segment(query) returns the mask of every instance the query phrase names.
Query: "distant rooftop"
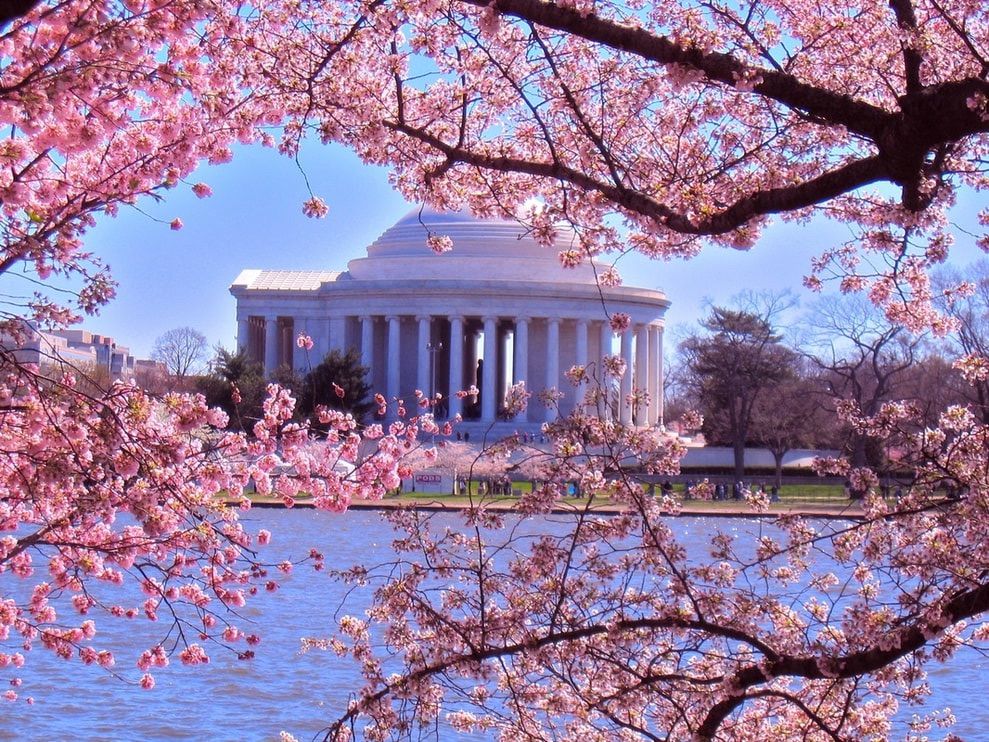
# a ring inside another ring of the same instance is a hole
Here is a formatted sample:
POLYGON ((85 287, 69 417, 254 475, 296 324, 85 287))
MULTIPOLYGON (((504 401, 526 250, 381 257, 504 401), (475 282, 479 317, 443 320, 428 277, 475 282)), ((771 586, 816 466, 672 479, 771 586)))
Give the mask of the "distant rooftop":
POLYGON ((310 270, 312 271, 270 270, 247 269, 242 271, 234 282, 233 286, 256 290, 315 291, 324 283, 335 281, 340 276, 340 272, 310 270))

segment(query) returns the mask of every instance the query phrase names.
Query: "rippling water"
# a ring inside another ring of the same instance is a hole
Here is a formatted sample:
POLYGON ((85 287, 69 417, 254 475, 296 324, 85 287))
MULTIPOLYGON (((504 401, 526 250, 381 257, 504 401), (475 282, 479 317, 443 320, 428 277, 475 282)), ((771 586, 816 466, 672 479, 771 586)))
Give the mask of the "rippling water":
MULTIPOLYGON (((176 661, 166 669, 156 671, 157 686, 151 693, 109 676, 100 669, 58 660, 46 651, 32 651, 21 691, 36 698, 36 705, 6 704, 0 723, 0 740, 274 740, 283 729, 304 740, 313 737, 345 707, 349 695, 359 687, 359 675, 352 663, 323 652, 298 653, 300 637, 330 634, 343 593, 340 585, 306 567, 283 579, 279 591, 261 596, 246 607, 244 617, 256 623, 264 638, 253 661, 241 662, 229 653, 213 650, 210 668, 186 668, 176 661)), ((362 562, 371 565, 387 560, 392 531, 376 512, 354 511, 339 516, 312 510, 254 510, 247 514, 253 528, 267 527, 276 537, 264 557, 273 560, 304 555, 312 545, 322 549, 331 565, 340 567, 362 562)), ((931 707, 951 706, 960 720, 954 731, 972 740, 989 739, 989 706, 983 702, 984 675, 989 663, 971 650, 958 655, 947 668, 930 667, 930 679, 935 691, 931 707)), ((99 624, 101 648, 145 647, 156 633, 146 620, 103 621, 99 624)), ((687 543, 700 550, 714 524, 704 518, 681 518, 675 528, 687 543)), ((121 651, 121 672, 136 679, 137 670, 129 665, 137 651, 121 651)), ((439 739, 464 739, 449 728, 439 728, 439 739)), ((554 527, 543 521, 533 521, 533 528, 554 527)), ((750 521, 739 520, 736 527, 745 528, 750 521)))

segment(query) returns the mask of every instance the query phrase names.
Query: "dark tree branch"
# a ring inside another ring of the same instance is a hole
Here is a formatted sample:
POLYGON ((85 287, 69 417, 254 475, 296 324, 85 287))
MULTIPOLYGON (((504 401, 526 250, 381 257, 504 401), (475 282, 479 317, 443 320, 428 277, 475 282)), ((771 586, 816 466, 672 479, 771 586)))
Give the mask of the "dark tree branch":
MULTIPOLYGON (((920 91, 922 87, 920 72, 923 58, 919 51, 911 44, 912 39, 905 42, 901 42, 902 52, 904 60, 904 70, 907 92, 912 93, 920 91)), ((911 0, 890 0, 890 5, 896 17, 898 27, 906 34, 913 35, 917 29, 917 20, 911 0)))
POLYGON ((824 663, 828 666, 826 671, 818 658, 790 656, 768 661, 760 665, 749 665, 736 673, 735 681, 740 690, 739 695, 727 698, 712 707, 697 733, 699 740, 712 740, 720 725, 733 711, 745 702, 744 690, 777 677, 795 676, 809 679, 852 678, 874 672, 924 647, 934 635, 940 634, 945 627, 989 610, 989 583, 970 589, 958 591, 940 610, 941 620, 936 623, 919 623, 905 627, 894 633, 895 640, 890 648, 873 648, 850 653, 842 657, 831 658, 824 663))
MULTIPOLYGON (((680 44, 642 29, 620 24, 592 14, 584 15, 574 10, 540 0, 494 0, 494 8, 499 12, 567 33, 665 65, 676 64, 700 71, 711 81, 734 87, 738 81, 755 76, 762 79, 753 89, 759 94, 872 139, 876 138, 887 125, 891 114, 873 105, 806 84, 787 74, 763 68, 753 68, 727 54, 705 51, 680 44)), ((490 7, 488 0, 461 0, 466 3, 480 7, 490 7)))
POLYGON ((805 208, 838 196, 856 188, 886 179, 888 176, 879 157, 855 160, 800 184, 757 192, 740 199, 722 211, 709 217, 690 218, 636 190, 600 181, 582 171, 558 162, 551 163, 537 162, 504 156, 492 156, 449 144, 425 130, 398 122, 385 122, 386 126, 432 147, 445 155, 448 160, 490 170, 519 173, 561 180, 589 191, 598 192, 622 208, 653 219, 674 232, 692 235, 712 235, 725 234, 760 216, 805 208))
POLYGON ((6 26, 15 20, 24 16, 39 4, 40 0, 0 0, 0 30, 4 29, 6 26))

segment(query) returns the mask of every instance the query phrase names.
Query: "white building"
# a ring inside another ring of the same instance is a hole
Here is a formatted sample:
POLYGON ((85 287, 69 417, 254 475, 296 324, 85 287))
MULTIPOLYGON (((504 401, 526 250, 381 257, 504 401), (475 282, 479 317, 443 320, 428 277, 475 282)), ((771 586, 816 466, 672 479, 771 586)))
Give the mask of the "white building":
MULTIPOLYGON (((564 415, 578 403, 577 394, 563 375, 574 363, 599 365, 602 354, 621 353, 629 370, 622 384, 623 397, 635 387, 649 392, 650 408, 637 414, 639 424, 662 425, 662 352, 664 316, 669 304, 663 291, 629 287, 598 287, 594 265, 563 268, 557 254, 573 235, 560 230, 554 249, 540 245, 514 221, 482 220, 465 213, 448 213, 416 208, 383 234, 367 249, 367 257, 351 260, 344 272, 316 271, 244 270, 229 289, 237 299, 238 345, 270 372, 283 363, 305 372, 305 353, 294 344, 299 333, 310 334, 316 345, 309 355, 314 366, 330 349, 358 349, 371 374, 370 385, 390 398, 413 399, 414 389, 443 393, 449 407, 438 412, 488 424, 497 420, 507 386, 523 380, 533 393, 554 387, 565 393, 558 410, 564 415), (607 317, 619 311, 631 315, 631 328, 616 341, 607 317), (426 244, 428 233, 451 237, 454 249, 437 256, 426 244), (453 392, 473 386, 480 388, 479 400, 458 399, 453 392)), ((515 426, 540 423, 558 414, 533 400, 524 418, 512 421, 515 426)), ((627 406, 619 415, 628 422, 632 416, 627 406)))
POLYGON ((111 379, 129 378, 133 375, 135 360, 127 347, 117 344, 112 337, 77 329, 42 332, 27 324, 20 339, 16 344, 8 338, 0 341, 0 345, 10 347, 16 360, 22 363, 35 364, 44 369, 69 367, 91 372, 95 369, 105 369, 111 379))

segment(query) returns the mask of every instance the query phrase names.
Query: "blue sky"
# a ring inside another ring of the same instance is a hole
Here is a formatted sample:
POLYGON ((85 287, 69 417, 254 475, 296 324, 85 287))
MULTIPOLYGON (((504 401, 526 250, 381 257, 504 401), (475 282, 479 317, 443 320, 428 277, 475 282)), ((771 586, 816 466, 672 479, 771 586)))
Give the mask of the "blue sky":
MULTIPOLYGON (((201 168, 189 182, 206 181, 214 190, 212 198, 197 199, 186 185, 169 192, 164 203, 140 202, 138 210, 123 210, 116 219, 104 219, 87 235, 87 246, 109 263, 119 284, 117 298, 96 317, 86 317, 82 327, 112 336, 139 357, 148 357, 156 337, 174 327, 190 326, 204 333, 211 343, 233 348, 235 337, 235 304, 227 289, 243 268, 343 270, 350 259, 361 256, 370 242, 412 208, 390 187, 387 170, 362 164, 353 154, 339 147, 313 144, 303 149, 300 159, 305 178, 294 161, 266 148, 240 148, 231 164, 201 168), (316 195, 322 196, 330 206, 330 214, 320 221, 303 216, 300 205, 308 196, 306 177, 316 195), (179 216, 185 228, 172 232, 168 223, 179 216)), ((673 304, 667 316, 670 339, 691 329, 704 311, 705 302, 723 303, 743 289, 766 290, 796 289, 805 303, 813 298, 799 287, 813 256, 848 235, 841 225, 815 221, 809 225, 776 224, 768 229, 757 247, 747 252, 709 247, 692 261, 652 261, 634 255, 618 264, 627 284, 664 289, 673 304)), ((979 256, 969 237, 960 233, 951 263, 964 266, 979 256)), ((967 193, 956 210, 958 221, 975 231, 975 197, 967 193)))

